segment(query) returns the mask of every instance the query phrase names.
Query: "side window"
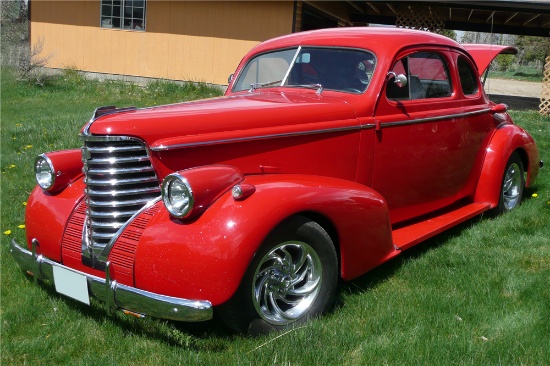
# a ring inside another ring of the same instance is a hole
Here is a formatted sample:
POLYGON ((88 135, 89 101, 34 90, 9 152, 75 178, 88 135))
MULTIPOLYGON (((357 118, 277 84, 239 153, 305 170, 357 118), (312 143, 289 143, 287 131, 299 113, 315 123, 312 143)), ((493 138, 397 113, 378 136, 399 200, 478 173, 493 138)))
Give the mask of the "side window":
POLYGON ((473 69, 471 65, 463 56, 459 56, 457 61, 458 69, 459 76, 462 90, 465 95, 473 95, 478 93, 478 79, 476 73, 473 69))
POLYGON ((403 74, 407 76, 408 84, 400 89, 393 83, 393 79, 390 79, 386 91, 388 99, 395 100, 411 100, 448 97, 451 96, 452 89, 447 65, 442 56, 434 52, 418 52, 398 60, 391 70, 397 74, 403 74))

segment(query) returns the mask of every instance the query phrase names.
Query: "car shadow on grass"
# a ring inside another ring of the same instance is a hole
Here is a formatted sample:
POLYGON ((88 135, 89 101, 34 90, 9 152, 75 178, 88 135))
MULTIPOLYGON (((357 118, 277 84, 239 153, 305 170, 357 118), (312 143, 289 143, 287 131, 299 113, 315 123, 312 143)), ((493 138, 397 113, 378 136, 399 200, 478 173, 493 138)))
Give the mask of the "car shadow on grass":
MULTIPOLYGON (((227 348, 224 343, 216 342, 216 339, 230 338, 236 336, 222 322, 215 317, 211 320, 193 323, 173 321, 149 317, 139 318, 125 314, 119 309, 109 315, 104 303, 92 297, 89 306, 59 294, 55 289, 54 285, 48 282, 44 283, 41 281, 40 289, 47 293, 52 302, 62 302, 72 312, 78 313, 77 317, 83 317, 99 324, 106 324, 120 329, 122 333, 142 336, 175 347, 187 349, 194 352, 223 352, 227 348)), ((32 276, 26 276, 29 282, 35 282, 32 276)), ((70 317, 67 313, 65 316, 70 317)))
POLYGON ((490 218, 490 214, 485 214, 470 219, 433 237, 421 242, 410 248, 405 250, 400 254, 387 262, 352 280, 342 283, 340 295, 338 301, 337 306, 343 305, 342 298, 342 293, 348 293, 353 294, 358 293, 367 292, 377 287, 391 278, 402 268, 404 264, 413 260, 420 258, 430 251, 446 245, 452 239, 460 235, 469 228, 482 220, 490 218))
MULTIPOLYGON (((336 308, 340 307, 343 303, 343 293, 356 293, 365 292, 373 289, 393 276, 400 270, 405 263, 423 256, 430 251, 446 245, 452 239, 461 235, 466 230, 475 225, 484 221, 497 218, 499 215, 493 211, 489 210, 462 223, 455 226, 404 251, 396 257, 387 262, 382 264, 357 278, 346 282, 342 282, 339 295, 336 304, 336 308)), ((537 192, 539 186, 534 186, 525 189, 523 194, 522 203, 530 200, 533 193, 537 192)))

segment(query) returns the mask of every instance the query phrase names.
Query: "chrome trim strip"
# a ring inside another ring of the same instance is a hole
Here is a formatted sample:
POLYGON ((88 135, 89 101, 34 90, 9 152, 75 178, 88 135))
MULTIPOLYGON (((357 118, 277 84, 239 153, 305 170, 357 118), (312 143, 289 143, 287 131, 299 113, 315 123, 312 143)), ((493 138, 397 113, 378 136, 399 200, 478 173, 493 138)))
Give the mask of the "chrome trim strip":
POLYGON ((116 106, 103 106, 95 109, 91 118, 88 122, 84 127, 80 136, 84 136, 87 137, 91 136, 89 131, 93 122, 102 116, 107 115, 130 111, 133 111, 139 109, 136 107, 132 107, 116 108, 116 106))
POLYGON ((150 183, 157 182, 156 179, 145 177, 147 178, 139 178, 117 179, 110 179, 108 178, 104 180, 97 179, 91 178, 86 178, 84 182, 87 184, 89 183, 98 186, 103 186, 107 187, 108 186, 127 185, 131 185, 139 183, 150 183))
POLYGON ((154 172, 154 168, 150 167, 126 168, 120 169, 122 168, 111 168, 103 169, 91 168, 87 171, 91 174, 109 174, 113 172, 118 173, 122 172, 125 174, 135 173, 148 172, 154 172))
POLYGON ((159 197, 153 199, 148 202, 139 210, 124 223, 112 237, 110 241, 106 244, 102 251, 98 256, 98 260, 106 262, 108 257, 115 243, 118 239, 122 233, 133 221, 136 218, 143 212, 153 206, 162 199, 160 195, 159 197))
MULTIPOLYGON (((122 157, 100 158, 95 158, 93 159, 93 163, 99 165, 111 165, 118 164, 133 163, 137 163, 141 162, 148 161, 150 160, 148 156, 142 156, 134 155, 136 156, 126 157, 122 157)), ((142 151, 144 150, 143 148, 142 151)))
POLYGON ((119 196, 123 196, 141 194, 155 193, 159 191, 155 188, 150 188, 144 187, 146 188, 139 188, 123 190, 124 189, 119 189, 115 191, 97 191, 93 189, 88 188, 87 192, 94 195, 96 197, 113 197, 114 195, 119 196))
POLYGON ((137 313, 159 318, 180 321, 188 321, 192 322, 210 320, 213 316, 213 307, 209 300, 192 300, 167 296, 138 289, 127 285, 120 284, 115 280, 111 280, 109 270, 105 279, 78 271, 36 254, 36 249, 39 245, 37 239, 32 239, 32 252, 19 246, 14 240, 11 241, 10 252, 21 268, 26 271, 32 272, 35 282, 41 280, 54 281, 53 268, 58 267, 86 277, 88 286, 88 292, 101 301, 106 303, 107 311, 110 315, 112 309, 122 309, 137 313))
POLYGON ((213 145, 223 143, 244 142, 256 140, 270 139, 274 138, 291 137, 309 135, 350 131, 372 129, 376 128, 374 124, 368 124, 362 125, 328 129, 285 133, 277 134, 261 135, 237 138, 216 140, 192 143, 177 144, 164 146, 154 147, 150 149, 153 151, 161 151, 182 148, 213 145))
POLYGON ((129 206, 144 205, 148 203, 150 199, 144 198, 142 199, 125 200, 109 201, 96 201, 91 199, 87 201, 88 207, 92 208, 94 207, 99 208, 97 207, 114 208, 125 207, 129 206))
POLYGON ((398 126, 418 124, 430 122, 434 122, 449 119, 462 118, 482 114, 490 112, 491 110, 490 108, 486 108, 481 110, 470 112, 460 113, 448 115, 439 116, 435 117, 430 117, 418 119, 402 121, 390 122, 385 122, 381 123, 381 127, 394 127, 398 126))
POLYGON ((139 139, 127 136, 119 136, 101 135, 97 136, 93 135, 86 135, 83 131, 79 136, 81 140, 86 141, 98 141, 102 142, 107 141, 120 141, 137 140, 141 141, 139 139))
MULTIPOLYGON (((373 129, 377 126, 374 124, 366 124, 366 125, 337 128, 296 132, 252 136, 246 137, 227 139, 223 139, 199 142, 167 145, 149 148, 153 151, 162 151, 181 148, 216 145, 216 144, 240 142, 244 142, 256 140, 310 135, 348 131, 373 129)), ((476 111, 433 117, 402 121, 388 122, 381 123, 381 127, 391 127, 432 122, 448 119, 462 118, 491 112, 491 108, 485 108, 480 110, 476 111)))

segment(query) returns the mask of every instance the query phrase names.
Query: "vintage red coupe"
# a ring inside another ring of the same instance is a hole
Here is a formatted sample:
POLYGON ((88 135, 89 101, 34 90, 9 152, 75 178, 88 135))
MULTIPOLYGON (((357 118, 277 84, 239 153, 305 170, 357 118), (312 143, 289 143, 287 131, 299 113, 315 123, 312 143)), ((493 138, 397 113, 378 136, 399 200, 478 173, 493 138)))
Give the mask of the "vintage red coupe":
POLYGON ((505 105, 491 103, 484 92, 479 76, 498 53, 516 51, 508 46, 461 45, 448 38, 426 32, 384 28, 345 28, 298 33, 260 43, 244 57, 230 81, 225 97, 144 109, 100 107, 81 131, 82 148, 41 154, 34 163, 38 184, 29 198, 26 213, 27 249, 12 241, 11 252, 22 268, 33 274, 35 279, 52 281, 57 291, 88 304, 91 295, 105 302, 108 313, 119 308, 130 314, 193 322, 213 318, 214 308, 229 326, 240 331, 288 327, 325 312, 332 304, 339 279, 351 280, 400 254, 403 250, 486 211, 505 212, 520 204, 524 187, 532 185, 541 167, 537 147, 530 135, 512 122, 505 105))

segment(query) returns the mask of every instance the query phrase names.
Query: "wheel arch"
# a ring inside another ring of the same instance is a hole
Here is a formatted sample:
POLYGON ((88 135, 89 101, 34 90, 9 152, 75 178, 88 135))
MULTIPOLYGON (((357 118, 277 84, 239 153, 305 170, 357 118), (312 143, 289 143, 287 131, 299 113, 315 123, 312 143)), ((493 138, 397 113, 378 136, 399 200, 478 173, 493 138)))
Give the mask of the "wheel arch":
POLYGON ((293 214, 287 217, 274 227, 272 231, 276 230, 276 229, 285 224, 285 222, 297 216, 302 216, 316 223, 323 228, 329 236, 334 246, 337 256, 340 275, 341 278, 341 262, 340 241, 340 237, 336 226, 334 222, 327 216, 321 213, 313 211, 301 211, 293 214))
POLYGON ((206 298, 216 306, 231 297, 260 247, 273 230, 290 217, 304 216, 322 226, 333 241, 337 255, 340 277, 347 280, 357 277, 385 261, 394 250, 388 209, 385 201, 376 191, 358 183, 330 177, 276 174, 278 175, 247 176, 242 184, 253 185, 256 189, 251 195, 236 201, 228 191, 198 217, 188 220, 179 220, 171 218, 164 208, 152 218, 141 237, 135 259, 135 284, 139 287, 154 292, 166 291, 169 296, 192 298, 206 298), (181 266, 182 261, 197 263, 193 266, 181 266), (206 282, 214 285, 204 286, 206 282))
POLYGON ((474 195, 474 202, 485 202, 490 204, 492 208, 496 207, 499 202, 501 182, 507 162, 514 152, 518 152, 526 173, 526 177, 525 181, 527 187, 531 186, 534 182, 538 174, 539 168, 539 154, 535 143, 531 136, 525 131, 516 125, 510 124, 503 126, 496 131, 486 148, 486 153, 474 195))

